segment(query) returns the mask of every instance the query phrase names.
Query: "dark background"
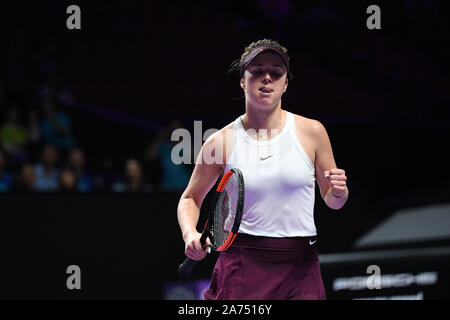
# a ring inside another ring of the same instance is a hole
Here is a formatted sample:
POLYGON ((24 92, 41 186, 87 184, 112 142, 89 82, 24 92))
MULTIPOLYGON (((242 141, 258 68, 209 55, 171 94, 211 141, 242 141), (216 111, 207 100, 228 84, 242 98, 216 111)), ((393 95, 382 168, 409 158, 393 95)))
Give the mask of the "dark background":
MULTIPOLYGON (((39 87, 49 82, 71 93, 74 102, 59 105, 71 118, 77 145, 86 150, 92 174, 102 174, 106 158, 112 161, 114 170, 120 171, 126 159, 141 156, 158 131, 172 119, 181 119, 187 129, 193 131, 193 120, 203 120, 203 130, 222 127, 246 112, 237 74, 227 74, 228 68, 250 42, 263 38, 275 39, 288 49, 294 76, 283 99, 283 109, 321 121, 327 129, 338 167, 346 170, 351 199, 339 213, 325 207, 319 195, 316 202, 316 221, 320 238, 320 253, 351 251, 355 240, 398 209, 450 201, 447 147, 448 141, 446 110, 450 104, 448 68, 449 46, 448 2, 435 0, 357 1, 252 1, 228 2, 197 1, 148 2, 144 1, 19 1, 0 4, 1 35, 0 76, 3 86, 2 112, 14 103, 24 110, 40 104, 39 87), (81 30, 68 30, 66 9, 71 3, 81 7, 81 30), (381 9, 381 30, 368 30, 366 7, 376 3, 381 9)), ((181 192, 156 191, 145 195, 123 195, 104 191, 81 195, 5 193, 1 195, 2 247, 6 254, 2 267, 7 285, 1 286, 1 297, 72 297, 77 294, 90 298, 160 298, 163 281, 177 281, 176 268, 183 256, 183 244, 176 220, 176 206, 181 192), (65 290, 65 266, 77 263, 86 274, 81 294, 65 290)), ((209 277, 214 258, 195 271, 194 278, 209 277)))

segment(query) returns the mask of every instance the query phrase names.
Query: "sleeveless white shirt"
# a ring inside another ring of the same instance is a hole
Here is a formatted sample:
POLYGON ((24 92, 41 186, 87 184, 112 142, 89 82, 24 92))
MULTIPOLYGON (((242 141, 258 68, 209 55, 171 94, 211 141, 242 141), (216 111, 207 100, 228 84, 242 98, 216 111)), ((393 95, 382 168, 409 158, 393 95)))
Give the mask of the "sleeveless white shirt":
POLYGON ((226 164, 226 171, 232 168, 239 168, 243 174, 245 187, 245 200, 242 221, 238 232, 252 235, 274 237, 304 237, 317 235, 314 220, 315 182, 315 171, 314 166, 304 149, 297 139, 293 114, 286 111, 287 116, 285 125, 275 137, 269 140, 256 140, 250 137, 244 128, 240 117, 233 122, 234 140, 234 146, 231 154, 226 164))

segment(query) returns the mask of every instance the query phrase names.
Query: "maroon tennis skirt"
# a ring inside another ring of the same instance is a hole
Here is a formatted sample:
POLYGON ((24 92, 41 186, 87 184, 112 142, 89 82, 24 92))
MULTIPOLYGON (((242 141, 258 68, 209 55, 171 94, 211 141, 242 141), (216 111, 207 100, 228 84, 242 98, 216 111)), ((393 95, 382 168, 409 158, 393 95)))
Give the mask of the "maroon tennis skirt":
POLYGON ((302 300, 325 300, 326 296, 321 275, 316 243, 317 237, 305 237, 279 238, 255 236, 240 233, 228 250, 221 252, 218 259, 213 272, 209 289, 204 292, 204 299, 209 300, 283 300, 289 299, 302 300))

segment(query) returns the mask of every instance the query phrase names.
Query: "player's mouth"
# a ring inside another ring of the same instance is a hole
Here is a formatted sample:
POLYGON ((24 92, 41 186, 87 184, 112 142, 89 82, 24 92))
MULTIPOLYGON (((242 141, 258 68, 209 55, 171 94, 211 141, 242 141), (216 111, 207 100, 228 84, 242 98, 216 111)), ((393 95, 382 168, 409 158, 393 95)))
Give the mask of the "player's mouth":
POLYGON ((258 91, 260 91, 265 94, 270 94, 274 91, 270 88, 266 87, 262 87, 258 89, 260 90, 258 91))

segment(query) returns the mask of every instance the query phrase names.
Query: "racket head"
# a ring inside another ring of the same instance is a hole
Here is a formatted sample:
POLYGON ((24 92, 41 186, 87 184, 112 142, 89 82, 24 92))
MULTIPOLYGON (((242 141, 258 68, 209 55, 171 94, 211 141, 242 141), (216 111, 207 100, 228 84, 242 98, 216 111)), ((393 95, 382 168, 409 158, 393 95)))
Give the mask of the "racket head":
POLYGON ((236 168, 232 168, 224 174, 218 184, 212 204, 208 221, 204 234, 208 234, 212 248, 217 251, 223 251, 229 248, 235 239, 237 235, 242 218, 244 203, 245 187, 242 172, 236 168))
MULTIPOLYGON (((244 182, 242 173, 239 169, 235 168, 228 170, 218 181, 218 185, 212 203, 212 207, 204 227, 200 241, 204 246, 208 237, 211 243, 210 247, 217 251, 224 251, 232 244, 238 232, 242 217, 244 204, 244 182)), ((179 267, 179 273, 183 276, 188 276, 195 265, 198 262, 187 257, 179 267)))

